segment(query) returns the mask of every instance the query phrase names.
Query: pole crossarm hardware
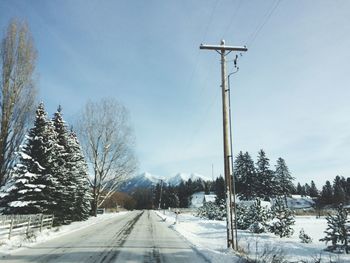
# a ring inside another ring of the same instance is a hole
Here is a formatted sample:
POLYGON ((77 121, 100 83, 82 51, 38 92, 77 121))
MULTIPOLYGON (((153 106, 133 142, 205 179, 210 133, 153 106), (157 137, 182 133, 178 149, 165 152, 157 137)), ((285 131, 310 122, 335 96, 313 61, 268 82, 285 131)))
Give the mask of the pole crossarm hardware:
POLYGON ((228 248, 232 248, 238 251, 237 230, 235 226, 234 221, 236 221, 235 189, 234 185, 233 166, 232 147, 230 110, 230 106, 229 91, 227 87, 226 66, 226 57, 231 51, 246 52, 248 49, 244 46, 226 46, 224 40, 222 40, 220 45, 207 45, 201 44, 199 49, 209 50, 213 50, 217 52, 221 55, 221 77, 222 99, 223 121, 223 135, 224 157, 225 182, 226 194, 226 210, 227 214, 226 218, 227 228, 227 244, 228 248), (232 208, 233 209, 234 217, 233 219, 232 208))
POLYGON ((244 46, 225 46, 224 43, 224 41, 222 41, 223 44, 221 45, 206 45, 202 44, 200 45, 200 49, 214 50, 219 51, 238 51, 245 52, 249 50, 244 46))

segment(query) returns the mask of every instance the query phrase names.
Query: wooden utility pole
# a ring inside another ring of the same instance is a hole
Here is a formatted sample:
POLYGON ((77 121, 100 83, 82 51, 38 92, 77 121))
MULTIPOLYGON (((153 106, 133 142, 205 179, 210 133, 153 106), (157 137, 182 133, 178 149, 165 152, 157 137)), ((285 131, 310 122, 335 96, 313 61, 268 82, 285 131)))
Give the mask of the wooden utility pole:
MULTIPOLYGON (((200 49, 214 50, 221 55, 221 74, 222 82, 221 86, 222 90, 222 99, 223 121, 223 135, 224 157, 225 186, 226 188, 226 208, 227 214, 226 218, 227 226, 227 244, 228 248, 238 249, 237 244, 237 237, 234 237, 234 229, 232 209, 233 207, 233 197, 235 194, 233 186, 234 180, 232 168, 233 166, 233 157, 231 151, 230 121, 229 106, 229 94, 227 86, 226 75, 226 57, 230 52, 235 51, 245 52, 248 48, 241 46, 226 46, 224 40, 222 40, 220 45, 207 45, 201 44, 200 49), (234 240, 236 239, 236 243, 234 240)), ((234 213, 235 215, 235 208, 234 213)))

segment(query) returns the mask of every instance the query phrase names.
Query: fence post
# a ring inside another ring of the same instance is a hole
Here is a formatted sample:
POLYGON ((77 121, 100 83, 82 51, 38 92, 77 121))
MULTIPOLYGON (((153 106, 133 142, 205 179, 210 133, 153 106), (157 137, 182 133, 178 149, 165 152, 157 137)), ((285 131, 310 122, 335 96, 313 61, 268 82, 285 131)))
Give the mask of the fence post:
POLYGON ((52 215, 52 217, 50 229, 52 229, 54 220, 54 215, 52 215))
POLYGON ((11 238, 11 234, 13 226, 14 219, 12 216, 10 226, 8 239, 10 240, 11 238))
POLYGON ((42 232, 43 222, 44 216, 42 213, 41 217, 40 221, 41 219, 40 226, 40 232, 42 232))
POLYGON ((29 216, 28 223, 26 231, 26 234, 30 233, 29 232, 31 220, 31 216, 29 216))

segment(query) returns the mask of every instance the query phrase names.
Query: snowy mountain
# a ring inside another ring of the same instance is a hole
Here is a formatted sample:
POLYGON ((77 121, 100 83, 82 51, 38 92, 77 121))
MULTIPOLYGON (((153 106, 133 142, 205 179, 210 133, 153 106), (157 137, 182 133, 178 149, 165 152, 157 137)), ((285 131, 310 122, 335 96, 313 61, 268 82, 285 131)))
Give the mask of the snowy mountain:
POLYGON ((137 175, 126 180, 118 187, 118 191, 124 192, 128 192, 128 193, 132 192, 137 188, 149 188, 156 185, 162 181, 168 185, 175 186, 179 185, 182 181, 184 182, 190 180, 195 181, 199 179, 204 180, 211 180, 204 176, 196 173, 178 173, 172 176, 168 177, 154 175, 145 171, 144 173, 137 175))
POLYGON ((211 180, 204 176, 196 173, 177 173, 177 174, 171 177, 166 179, 166 182, 168 185, 175 186, 179 185, 182 182, 180 181, 184 182, 188 181, 190 179, 193 181, 195 181, 199 179, 207 181, 207 180, 211 180))
POLYGON ((135 189, 140 188, 149 188, 156 185, 160 180, 158 177, 146 172, 141 174, 140 174, 133 177, 129 178, 122 183, 118 188, 119 191, 129 193, 134 191, 135 189))

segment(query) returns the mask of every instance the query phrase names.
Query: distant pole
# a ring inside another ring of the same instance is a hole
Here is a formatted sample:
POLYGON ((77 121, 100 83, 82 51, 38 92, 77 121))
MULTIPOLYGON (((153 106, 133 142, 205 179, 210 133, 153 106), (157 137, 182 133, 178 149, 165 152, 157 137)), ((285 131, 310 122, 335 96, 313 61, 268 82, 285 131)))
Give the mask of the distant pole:
POLYGON ((214 165, 212 163, 212 181, 214 181, 214 165))
MULTIPOLYGON (((227 214, 226 218, 227 226, 227 247, 237 250, 237 242, 234 242, 234 231, 233 216, 232 212, 233 202, 232 198, 235 194, 233 186, 234 180, 233 176, 232 165, 233 159, 231 151, 230 123, 229 104, 229 95, 227 86, 226 75, 226 57, 230 52, 235 51, 239 51, 243 52, 247 51, 247 47, 235 46, 225 46, 225 41, 221 40, 221 45, 205 45, 201 44, 200 49, 214 50, 221 55, 221 74, 222 82, 221 86, 222 90, 222 99, 223 121, 223 135, 224 157, 225 184, 226 190, 226 208, 227 214)), ((233 212, 236 213, 235 209, 233 212)))
POLYGON ((161 208, 162 194, 162 192, 163 180, 160 180, 161 182, 160 196, 159 201, 159 205, 158 210, 162 209, 161 208))

